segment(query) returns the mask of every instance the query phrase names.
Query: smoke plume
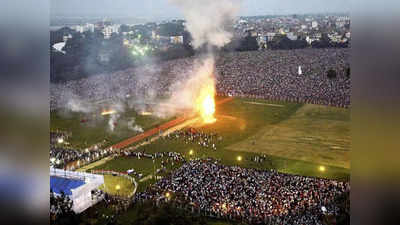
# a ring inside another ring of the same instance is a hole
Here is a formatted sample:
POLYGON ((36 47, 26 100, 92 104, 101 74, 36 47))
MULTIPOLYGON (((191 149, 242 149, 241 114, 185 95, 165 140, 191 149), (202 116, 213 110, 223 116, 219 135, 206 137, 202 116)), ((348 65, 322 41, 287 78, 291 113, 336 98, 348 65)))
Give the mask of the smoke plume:
POLYGON ((193 40, 192 44, 194 48, 199 48, 205 44, 222 47, 230 42, 233 36, 226 28, 235 18, 239 10, 240 5, 238 0, 169 0, 175 5, 180 9, 181 9, 186 20, 186 27, 192 36, 193 40))
POLYGON ((108 123, 110 131, 114 131, 117 121, 120 116, 119 114, 112 114, 109 119, 108 123))
POLYGON ((128 129, 129 129, 136 132, 143 132, 143 128, 136 124, 135 123, 135 118, 132 118, 129 122, 128 120, 127 126, 128 124, 128 129))
MULTIPOLYGON (((229 26, 234 21, 239 10, 239 0, 170 0, 170 2, 177 6, 182 11, 186 21, 186 27, 192 37, 192 46, 197 49, 205 46, 207 50, 215 47, 220 48, 229 43, 234 35, 227 30, 229 26)), ((215 61, 213 53, 209 51, 206 55, 195 60, 193 71, 190 71, 189 79, 185 75, 179 74, 182 78, 172 85, 170 89, 171 95, 167 103, 169 105, 174 105, 174 107, 158 107, 157 111, 157 115, 165 115, 169 116, 190 108, 192 112, 199 113, 199 105, 202 105, 199 101, 205 93, 204 92, 215 94, 215 61)))

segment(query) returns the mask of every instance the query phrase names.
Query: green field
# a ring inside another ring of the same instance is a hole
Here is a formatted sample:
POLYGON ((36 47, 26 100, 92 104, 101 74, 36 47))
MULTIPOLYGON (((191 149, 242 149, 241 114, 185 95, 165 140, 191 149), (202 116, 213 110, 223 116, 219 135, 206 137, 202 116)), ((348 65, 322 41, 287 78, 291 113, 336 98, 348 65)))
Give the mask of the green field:
MULTIPOLYGON (((217 122, 200 128, 205 131, 216 132, 224 138, 218 145, 216 151, 204 148, 196 144, 187 144, 180 140, 161 138, 150 144, 140 147, 138 151, 144 150, 149 153, 175 151, 184 154, 187 159, 211 157, 218 159, 225 165, 237 165, 248 168, 273 169, 286 173, 342 180, 349 180, 350 125, 349 110, 322 106, 243 99, 234 99, 233 101, 217 106, 217 122), (251 160, 255 155, 266 154, 268 159, 260 164, 251 160), (193 150, 194 154, 189 156, 189 150, 193 150), (242 161, 237 160, 238 155, 242 157, 242 161), (320 170, 321 165, 325 167, 325 171, 320 170)), ((129 169, 133 168, 145 177, 153 174, 154 168, 160 168, 160 160, 156 160, 154 167, 151 159, 124 158, 120 157, 93 168, 112 170, 124 172, 129 169)), ((142 191, 148 186, 155 182, 154 178, 139 182, 138 191, 142 191)), ((167 170, 170 171, 179 166, 175 165, 167 170)))
MULTIPOLYGON (((143 158, 139 159, 134 157, 120 157, 93 168, 95 170, 110 170, 122 172, 125 172, 130 169, 134 169, 137 173, 143 173, 142 182, 141 179, 135 178, 138 184, 137 192, 143 191, 150 185, 155 182, 154 176, 153 176, 155 169, 160 168, 161 166, 161 159, 156 159, 153 166, 153 160, 148 158, 143 158)), ((180 164, 176 164, 172 166, 170 163, 166 165, 167 172, 177 168, 181 166, 180 164)), ((164 175, 166 173, 159 173, 158 176, 164 175)))
POLYGON ((110 175, 104 175, 104 184, 99 188, 102 190, 110 194, 116 195, 127 196, 132 193, 133 189, 134 191, 134 186, 131 182, 131 181, 123 177, 110 175), (119 184, 119 190, 117 187, 119 184))
POLYGON ((261 129, 252 136, 243 141, 234 144, 228 147, 229 150, 252 152, 260 152, 275 156, 306 161, 339 167, 350 168, 350 140, 349 113, 346 109, 341 109, 324 106, 310 105, 305 105, 287 119, 275 124, 267 125, 261 129))
MULTIPOLYGON (((243 167, 266 169, 274 169, 287 173, 337 179, 348 179, 350 166, 350 110, 331 107, 250 99, 242 98, 236 98, 232 101, 216 106, 216 123, 201 126, 201 130, 208 132, 216 132, 224 138, 217 145, 216 151, 201 147, 196 144, 186 144, 180 140, 161 138, 150 144, 141 147, 137 150, 144 150, 149 153, 172 151, 181 152, 189 158, 213 157, 220 160, 224 165, 239 165, 243 167), (267 154, 268 160, 258 163, 251 161, 252 156, 267 154), (195 154, 189 157, 188 153, 191 149, 195 154), (319 171, 320 166, 324 166, 326 171, 319 171), (238 155, 242 157, 242 161, 237 160, 238 155)), ((80 124, 81 114, 73 114, 69 119, 54 113, 51 120, 51 128, 72 131, 72 137, 69 141, 76 145, 87 145, 106 139, 113 143, 136 134, 122 125, 113 132, 107 131, 107 120, 93 126, 80 124)), ((119 171, 124 171, 133 168, 147 176, 151 174, 153 169, 152 161, 145 159, 138 160, 133 158, 118 158, 97 166, 93 169, 109 169, 119 171)), ((135 117, 138 124, 147 129, 165 121, 151 116, 142 116, 131 110, 122 115, 120 119, 135 117)), ((153 183, 150 181, 146 181, 139 185, 139 191, 147 184, 153 183)), ((158 160, 154 167, 159 168, 158 160)))
POLYGON ((110 131, 108 123, 110 115, 102 116, 100 115, 101 111, 96 114, 87 115, 89 114, 69 112, 67 113, 58 111, 50 113, 50 128, 52 132, 58 130, 72 133, 72 137, 67 140, 70 143, 71 147, 82 149, 88 147, 106 140, 106 144, 107 146, 118 142, 127 138, 138 134, 139 132, 128 129, 128 121, 134 118, 136 124, 140 126, 145 130, 162 123, 170 119, 161 119, 157 117, 149 115, 139 115, 134 109, 130 109, 120 115, 114 131, 110 131), (86 120, 86 122, 81 122, 82 120, 86 120))
POLYGON ((217 152, 194 144, 186 144, 179 140, 160 139, 139 149, 150 153, 166 151, 175 151, 180 152, 188 156, 188 152, 192 149, 195 153, 193 157, 212 157, 221 160, 224 165, 239 165, 243 167, 266 169, 275 169, 282 172, 310 176, 339 179, 348 179, 349 175, 350 127, 349 111, 345 109, 339 109, 330 107, 245 99, 234 99, 233 101, 217 106, 217 123, 200 127, 205 131, 216 132, 224 138, 217 147, 217 152), (255 163, 249 159, 259 154, 266 154, 269 160, 262 163, 255 163), (326 169, 323 173, 319 169, 322 164, 326 169), (244 160, 237 162, 237 156, 242 156, 244 160))
MULTIPOLYGON (((210 157, 218 159, 225 165, 238 165, 242 167, 264 169, 275 169, 282 172, 307 176, 311 176, 341 180, 348 180, 350 175, 350 110, 321 106, 248 99, 235 98, 233 101, 217 106, 216 113, 217 123, 201 126, 201 130, 208 132, 216 132, 224 138, 217 146, 216 151, 193 144, 187 144, 180 140, 161 138, 150 144, 140 147, 138 151, 144 150, 149 153, 175 151, 184 154, 187 159, 210 157), (253 156, 266 154, 268 159, 260 164, 251 160, 253 156), (243 157, 241 161, 236 160, 238 156, 243 157), (325 167, 325 171, 320 170, 321 165, 325 167), (187 154, 193 149, 194 155, 187 154)), ((119 157, 96 166, 92 169, 104 169, 124 172, 129 169, 133 168, 145 177, 151 176, 155 168, 160 168, 161 159, 157 159, 153 166, 153 160, 144 158, 140 159, 132 157, 119 157)), ((122 223, 130 221, 141 213, 138 208, 131 208, 117 219, 122 223)), ((138 186, 138 192, 143 191, 150 185, 154 183, 155 179, 151 178, 141 182, 137 178, 138 186)), ((228 225, 237 223, 207 219, 207 224, 218 225, 228 225)), ((169 166, 167 172, 177 168, 181 165, 169 166)))

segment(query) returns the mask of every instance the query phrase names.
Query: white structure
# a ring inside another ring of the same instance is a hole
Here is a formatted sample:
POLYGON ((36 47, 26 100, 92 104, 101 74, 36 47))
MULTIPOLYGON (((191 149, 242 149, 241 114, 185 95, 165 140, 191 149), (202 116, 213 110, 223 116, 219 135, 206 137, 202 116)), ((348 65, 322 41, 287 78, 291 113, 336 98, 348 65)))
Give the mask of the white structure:
POLYGON ((266 36, 267 37, 267 41, 269 42, 272 41, 276 34, 277 33, 272 32, 268 32, 266 36))
POLYGON ((312 28, 318 28, 318 22, 316 21, 312 21, 312 22, 311 26, 312 24, 312 28))
POLYGON ((302 70, 300 65, 298 68, 298 75, 302 75, 302 70))
POLYGON ((183 36, 170 36, 170 43, 175 44, 183 44, 183 36))
POLYGON ((113 33, 119 33, 119 27, 121 26, 117 25, 112 25, 108 26, 105 26, 103 30, 102 31, 103 34, 105 39, 109 39, 113 33))
POLYGON ((59 42, 57 43, 56 43, 52 46, 54 50, 62 53, 65 54, 66 52, 62 50, 64 47, 66 43, 67 42, 59 42))
POLYGON ((80 25, 77 25, 75 28, 76 31, 80 33, 83 33, 85 31, 85 27, 80 25))
POLYGON ((88 173, 71 171, 65 170, 60 169, 50 168, 50 187, 55 195, 59 195, 61 191, 65 193, 73 202, 72 209, 75 213, 80 213, 84 211, 101 200, 101 198, 93 197, 91 191, 97 189, 104 184, 104 179, 103 175, 92 174, 88 173))
POLYGON ((298 38, 299 37, 292 32, 289 33, 287 33, 288 40, 289 39, 293 41, 296 41, 298 38))

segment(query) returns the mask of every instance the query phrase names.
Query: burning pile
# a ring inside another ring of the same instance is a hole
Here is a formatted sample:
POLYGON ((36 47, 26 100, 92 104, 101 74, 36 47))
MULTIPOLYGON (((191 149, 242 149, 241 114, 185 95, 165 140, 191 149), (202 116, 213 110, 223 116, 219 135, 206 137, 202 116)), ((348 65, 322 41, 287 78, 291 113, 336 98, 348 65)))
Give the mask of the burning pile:
POLYGON ((231 41, 233 35, 228 28, 235 19, 240 7, 240 1, 236 0, 204 0, 200 1, 196 0, 169 0, 181 10, 186 20, 186 27, 193 39, 191 43, 194 48, 197 49, 205 47, 208 51, 202 58, 197 61, 192 77, 183 84, 183 88, 177 88, 178 92, 172 95, 172 103, 176 104, 180 107, 185 107, 190 108, 201 117, 203 123, 208 124, 216 121, 214 116, 215 110, 215 76, 214 78, 215 62, 212 49, 223 47, 231 41))
POLYGON ((207 77, 209 78, 204 80, 205 84, 201 87, 199 94, 195 102, 195 108, 196 112, 200 115, 201 118, 203 123, 207 124, 212 123, 214 123, 216 120, 214 116, 215 110, 215 103, 214 99, 215 95, 215 84, 214 80, 211 75, 207 77))
POLYGON ((117 112, 115 110, 111 109, 109 110, 103 110, 101 114, 102 116, 107 115, 115 114, 117 112))

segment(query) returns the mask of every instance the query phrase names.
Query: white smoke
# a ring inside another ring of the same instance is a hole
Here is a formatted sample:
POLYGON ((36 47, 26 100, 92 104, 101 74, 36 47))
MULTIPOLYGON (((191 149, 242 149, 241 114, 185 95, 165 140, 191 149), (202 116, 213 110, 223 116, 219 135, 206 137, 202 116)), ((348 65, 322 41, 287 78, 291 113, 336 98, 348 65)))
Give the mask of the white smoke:
POLYGON ((78 99, 74 99, 72 98, 68 100, 66 107, 73 112, 78 112, 89 113, 93 111, 92 107, 84 102, 78 99))
POLYGON ((111 114, 108 122, 109 127, 110 131, 114 131, 117 121, 120 116, 119 114, 111 114))
POLYGON ((129 120, 128 123, 128 129, 129 129, 136 132, 143 132, 143 128, 137 124, 135 124, 135 118, 131 118, 130 122, 129 120))
MULTIPOLYGON (((237 0, 169 0, 182 11, 186 20, 186 27, 193 39, 192 46, 197 49, 204 46, 211 47, 222 47, 230 42, 233 36, 228 30, 229 25, 235 20, 240 7, 240 2, 237 0)), ((188 76, 177 74, 183 77, 171 86, 170 91, 171 95, 167 102, 168 105, 174 105, 174 107, 165 107, 161 104, 156 110, 156 115, 161 116, 168 116, 180 113, 184 110, 189 109, 195 113, 197 106, 196 100, 200 93, 202 88, 206 87, 215 91, 215 62, 213 54, 209 53, 203 57, 195 60, 193 71, 187 71, 191 74, 188 76)))
POLYGON ((194 63, 194 69, 190 77, 179 80, 170 86, 170 90, 171 94, 170 98, 165 102, 153 110, 155 114, 160 117, 169 117, 178 113, 181 113, 185 110, 194 110, 196 106, 196 100, 202 88, 206 85, 214 85, 213 75, 214 73, 214 59, 210 54, 206 58, 197 60, 194 63))
POLYGON ((92 105, 84 101, 78 96, 71 91, 69 90, 62 90, 63 94, 67 100, 65 106, 65 108, 73 112, 75 112, 88 113, 93 112, 94 109, 92 105))
POLYGON ((125 105, 120 102, 114 102, 109 106, 109 110, 112 110, 116 112, 112 114, 111 114, 109 119, 108 124, 110 131, 114 131, 115 127, 117 123, 121 113, 125 112, 125 105))
POLYGON ((183 13, 186 20, 186 24, 187 30, 191 33, 193 40, 192 44, 195 48, 199 48, 205 44, 222 47, 230 42, 233 36, 230 32, 226 30, 227 26, 235 19, 240 7, 240 3, 239 0, 169 0, 175 5, 182 10, 183 13))
POLYGON ((153 62, 143 66, 135 68, 134 72, 135 76, 134 75, 135 92, 134 94, 135 100, 128 102, 129 107, 135 109, 139 113, 146 111, 146 104, 155 102, 158 96, 158 91, 161 85, 158 81, 159 77, 161 73, 161 68, 153 62))

